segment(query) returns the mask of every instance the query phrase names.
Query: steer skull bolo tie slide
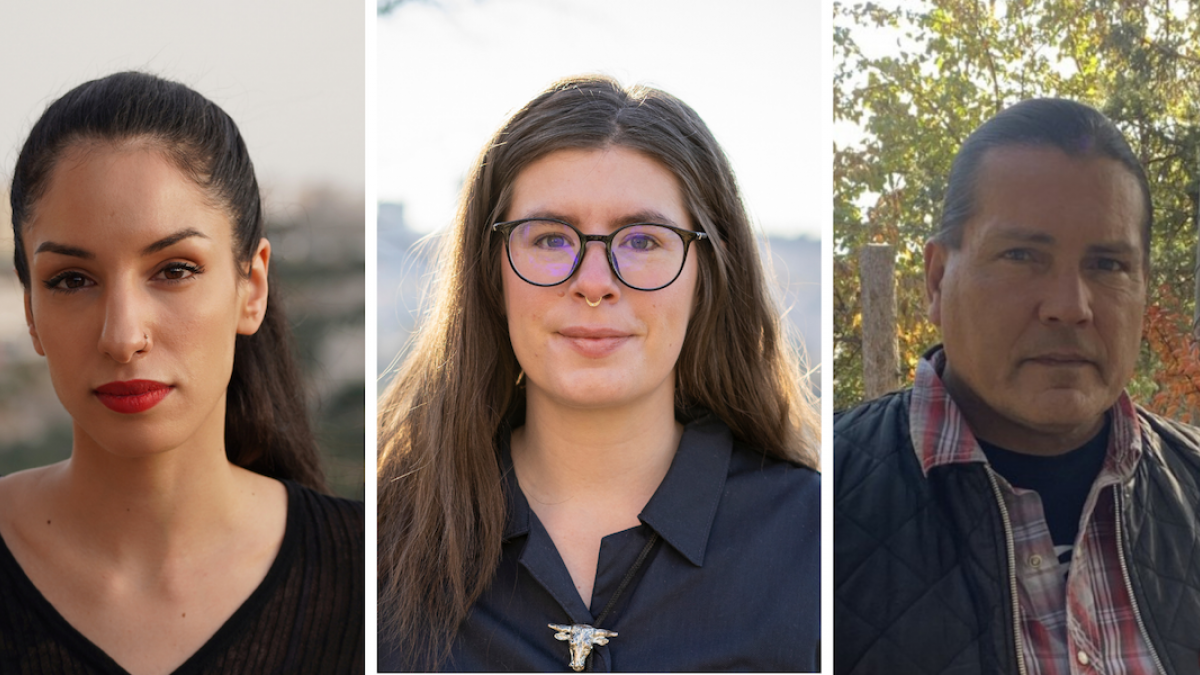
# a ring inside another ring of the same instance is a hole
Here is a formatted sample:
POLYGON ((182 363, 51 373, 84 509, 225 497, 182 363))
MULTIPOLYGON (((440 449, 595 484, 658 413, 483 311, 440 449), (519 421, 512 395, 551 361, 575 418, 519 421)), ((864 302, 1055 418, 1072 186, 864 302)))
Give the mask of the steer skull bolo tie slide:
POLYGON ((619 633, 583 624, 566 625, 562 624, 548 624, 549 628, 556 630, 555 639, 562 641, 569 641, 570 657, 570 667, 576 672, 583 671, 588 657, 591 653, 594 645, 606 645, 611 637, 616 637, 619 633))
POLYGON ((643 548, 603 610, 592 625, 586 624, 557 624, 551 623, 547 626, 556 632, 554 637, 560 641, 569 641, 570 667, 576 672, 582 672, 595 645, 603 646, 608 644, 609 638, 618 636, 617 632, 596 627, 605 622, 637 572, 648 557, 659 537, 658 532, 652 532, 643 548))

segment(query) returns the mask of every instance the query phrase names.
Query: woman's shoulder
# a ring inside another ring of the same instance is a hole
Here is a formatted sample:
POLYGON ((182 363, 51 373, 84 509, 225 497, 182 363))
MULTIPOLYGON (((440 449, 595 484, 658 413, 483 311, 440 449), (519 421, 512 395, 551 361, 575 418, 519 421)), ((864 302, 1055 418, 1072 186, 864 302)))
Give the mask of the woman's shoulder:
POLYGON ((43 533, 43 528, 37 528, 35 524, 37 514, 45 513, 48 500, 43 483, 60 467, 61 463, 27 469, 0 476, 0 537, 7 541, 20 537, 30 532, 43 533))
POLYGON ((25 469, 6 474, 0 474, 0 499, 12 499, 18 501, 26 498, 28 490, 33 489, 50 474, 59 469, 65 462, 58 463, 25 469))
POLYGON ((329 541, 337 545, 354 546, 361 552, 364 540, 364 529, 365 515, 363 502, 325 494, 292 481, 282 480, 288 492, 289 504, 289 518, 296 519, 298 527, 318 540, 329 541))
POLYGON ((688 456, 710 480, 723 480, 721 491, 721 511, 739 511, 745 508, 749 514, 761 509, 794 511, 820 515, 820 471, 770 454, 735 435, 727 424, 714 415, 708 414, 689 422, 687 429, 694 432, 683 441, 690 444, 693 450, 688 456))
POLYGON ((819 472, 808 467, 768 455, 760 449, 734 438, 730 444, 728 471, 721 492, 709 536, 708 551, 715 563, 722 560, 737 570, 753 569, 759 578, 772 580, 775 593, 795 593, 806 598, 819 597, 819 565, 821 546, 821 477, 819 472))
POLYGON ((815 486, 819 489, 820 471, 768 453, 761 448, 747 442, 733 432, 729 424, 717 415, 703 408, 688 410, 685 430, 693 433, 689 436, 685 435, 685 442, 706 444, 715 451, 719 448, 728 448, 730 457, 729 477, 743 479, 787 480, 797 484, 815 486))
POLYGON ((748 490, 760 490, 774 486, 776 490, 787 493, 790 501, 819 502, 821 473, 815 469, 787 460, 771 456, 759 449, 733 439, 728 482, 748 490))

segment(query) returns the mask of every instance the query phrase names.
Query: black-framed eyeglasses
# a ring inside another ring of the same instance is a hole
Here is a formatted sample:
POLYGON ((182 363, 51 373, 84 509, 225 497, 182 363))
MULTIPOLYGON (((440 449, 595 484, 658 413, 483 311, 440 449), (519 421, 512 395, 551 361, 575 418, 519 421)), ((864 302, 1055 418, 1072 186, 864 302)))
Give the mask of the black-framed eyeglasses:
POLYGON ((491 229, 504 235, 509 262, 514 272, 523 280, 533 285, 545 287, 558 285, 568 280, 580 266, 588 242, 602 242, 605 246, 609 264, 616 277, 629 288, 645 291, 659 290, 673 283, 682 271, 691 242, 708 238, 708 234, 655 223, 639 223, 623 226, 607 235, 586 235, 569 223, 549 218, 529 218, 495 223, 491 229))

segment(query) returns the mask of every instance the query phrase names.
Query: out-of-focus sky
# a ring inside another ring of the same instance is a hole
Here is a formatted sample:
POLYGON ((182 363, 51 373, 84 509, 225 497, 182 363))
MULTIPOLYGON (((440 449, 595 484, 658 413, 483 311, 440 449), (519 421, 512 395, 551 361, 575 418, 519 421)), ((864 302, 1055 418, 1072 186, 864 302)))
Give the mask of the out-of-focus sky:
POLYGON ((48 2, 10 0, 0 10, 0 63, 4 71, 0 110, 0 175, 7 184, 25 136, 47 104, 82 82, 122 70, 138 69, 183 82, 218 103, 240 126, 264 188, 288 192, 318 184, 361 195, 364 187, 364 7, 353 0, 210 0, 170 3, 159 0, 56 0, 48 2))
POLYGON ((830 113, 820 102, 822 32, 830 23, 822 2, 787 0, 723 1, 683 0, 409 0, 377 22, 378 86, 378 194, 380 201, 404 203, 409 226, 423 233, 440 229, 452 219, 462 177, 491 133, 512 113, 556 79, 568 75, 599 72, 617 77, 622 83, 650 83, 679 97, 700 113, 730 157, 752 217, 768 235, 819 237, 823 220, 828 216, 831 187, 823 130, 830 113))

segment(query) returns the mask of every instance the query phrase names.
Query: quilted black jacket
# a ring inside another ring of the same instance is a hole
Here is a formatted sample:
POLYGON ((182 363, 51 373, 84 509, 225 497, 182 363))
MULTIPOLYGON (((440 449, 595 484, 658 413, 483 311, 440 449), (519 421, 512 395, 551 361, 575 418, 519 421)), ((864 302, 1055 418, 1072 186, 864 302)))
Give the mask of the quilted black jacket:
MULTIPOLYGON (((1018 629, 1006 538, 996 489, 983 464, 936 466, 925 479, 911 444, 908 419, 909 391, 896 392, 834 417, 835 672, 849 674, 1020 673, 1015 636, 1018 629)), ((1141 462, 1116 495, 1121 543, 1134 598, 1149 639, 1167 674, 1200 673, 1200 429, 1178 424, 1139 410, 1147 438, 1141 462)))

